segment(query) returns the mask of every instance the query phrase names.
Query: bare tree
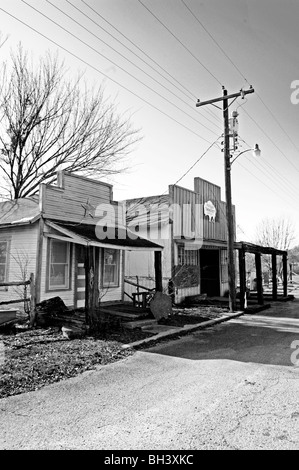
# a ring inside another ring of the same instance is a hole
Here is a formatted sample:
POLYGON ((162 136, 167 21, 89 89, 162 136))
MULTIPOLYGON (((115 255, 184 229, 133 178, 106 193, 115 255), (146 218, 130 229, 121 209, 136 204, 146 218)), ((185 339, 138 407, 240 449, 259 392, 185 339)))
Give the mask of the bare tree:
MULTIPOLYGON (((289 250, 291 244, 295 238, 295 227, 292 221, 282 216, 277 218, 264 218, 256 228, 256 244, 263 246, 275 248, 281 250, 289 250)), ((270 274, 272 267, 271 255, 263 255, 262 263, 264 270, 270 274)), ((282 261, 279 261, 277 267, 277 274, 282 280, 282 261)))
POLYGON ((266 246, 274 248, 281 250, 288 250, 291 244, 295 238, 295 228, 293 223, 288 218, 282 217, 276 218, 266 218, 262 220, 256 229, 256 239, 255 243, 262 246, 266 246))
POLYGON ((68 80, 64 64, 55 56, 48 54, 40 59, 37 67, 20 46, 17 53, 11 55, 11 61, 2 65, 4 85, 0 91, 1 100, 0 123, 0 173, 4 178, 6 194, 11 198, 27 197, 36 193, 41 182, 54 182, 56 172, 63 169, 86 176, 101 177, 118 173, 124 170, 121 164, 139 138, 139 131, 133 129, 129 119, 118 115, 115 104, 105 99, 102 87, 89 91, 80 74, 76 80, 68 80))

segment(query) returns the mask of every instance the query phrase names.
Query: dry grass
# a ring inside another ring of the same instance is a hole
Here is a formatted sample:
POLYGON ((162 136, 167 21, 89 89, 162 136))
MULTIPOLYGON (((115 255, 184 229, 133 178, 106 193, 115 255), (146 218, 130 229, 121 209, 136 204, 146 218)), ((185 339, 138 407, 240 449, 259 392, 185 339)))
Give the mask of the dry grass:
POLYGON ((63 337, 61 331, 57 328, 51 328, 43 329, 38 329, 15 334, 0 335, 0 398, 35 390, 52 383, 75 376, 87 370, 95 369, 99 365, 105 365, 119 360, 134 353, 132 349, 122 349, 122 343, 129 343, 144 337, 144 333, 136 331, 132 332, 114 331, 104 337, 87 337, 69 340, 63 337))

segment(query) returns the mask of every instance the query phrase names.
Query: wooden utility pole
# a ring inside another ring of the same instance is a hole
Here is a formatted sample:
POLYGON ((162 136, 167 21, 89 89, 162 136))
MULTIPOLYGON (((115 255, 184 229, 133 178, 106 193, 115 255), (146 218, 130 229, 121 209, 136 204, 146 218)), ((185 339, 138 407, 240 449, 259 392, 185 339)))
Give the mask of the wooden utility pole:
POLYGON ((236 311, 236 293, 235 270, 234 241, 234 224, 232 206, 231 177, 231 166, 230 143, 229 116, 228 109, 232 102, 229 105, 229 100, 234 98, 234 100, 241 96, 243 99, 246 94, 253 93, 254 89, 251 87, 247 90, 240 90, 240 92, 229 95, 227 95, 227 90, 223 86, 223 96, 203 102, 197 100, 196 107, 212 104, 221 109, 213 103, 222 101, 223 107, 222 106, 224 123, 224 163, 225 181, 226 203, 226 213, 228 240, 227 244, 228 258, 228 272, 229 294, 229 306, 230 312, 236 311))

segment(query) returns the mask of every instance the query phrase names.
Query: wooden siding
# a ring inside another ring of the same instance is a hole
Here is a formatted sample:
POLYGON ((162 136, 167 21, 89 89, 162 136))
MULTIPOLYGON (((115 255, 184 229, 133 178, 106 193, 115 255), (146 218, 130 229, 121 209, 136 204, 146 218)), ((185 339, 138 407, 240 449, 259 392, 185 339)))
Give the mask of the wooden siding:
MULTIPOLYGON (((188 238, 194 233, 195 222, 197 227, 196 238, 206 240, 212 240, 227 241, 226 207, 226 203, 221 200, 221 191, 220 187, 199 178, 194 179, 195 192, 172 184, 169 189, 172 195, 174 208, 173 221, 174 239, 179 239, 181 234, 188 238), (204 215, 204 204, 210 200, 216 208, 216 216, 215 221, 210 221, 208 216, 204 215), (184 205, 191 208, 188 210, 183 210, 184 205)), ((235 207, 233 206, 234 228, 235 226, 235 207)))
POLYGON ((103 211, 107 212, 104 221, 108 223, 118 222, 123 222, 124 218, 122 205, 112 201, 112 189, 111 185, 64 173, 58 175, 58 186, 42 184, 40 198, 41 209, 44 217, 47 218, 70 222, 89 223, 94 224, 100 220, 104 215, 103 211))
MULTIPOLYGON (((0 229, 0 241, 5 240, 9 240, 8 272, 7 281, 19 281, 23 280, 21 269, 26 269, 26 279, 29 279, 31 273, 35 274, 36 266, 36 253, 38 233, 38 222, 31 225, 0 229)), ((18 299, 23 291, 23 287, 15 287, 12 286, 0 290, 0 301, 5 301, 18 299)), ((9 309, 14 307, 22 309, 23 303, 18 304, 13 304, 9 305, 9 309)), ((7 307, 4 305, 0 307, 2 309, 7 307)))
POLYGON ((174 239, 186 238, 188 239, 197 238, 198 240, 202 239, 203 234, 202 229, 202 219, 203 209, 199 195, 193 191, 175 185, 171 185, 169 189, 172 196, 172 212, 173 234, 174 239))
POLYGON ((199 285, 197 286, 185 288, 175 288, 175 303, 179 304, 180 303, 188 296, 197 295, 201 293, 200 287, 199 285))

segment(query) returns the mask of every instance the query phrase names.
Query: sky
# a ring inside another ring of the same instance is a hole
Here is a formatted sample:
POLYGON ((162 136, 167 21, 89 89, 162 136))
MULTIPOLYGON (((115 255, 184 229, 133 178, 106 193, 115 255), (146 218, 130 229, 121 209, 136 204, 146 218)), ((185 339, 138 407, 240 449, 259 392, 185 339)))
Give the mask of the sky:
POLYGON ((121 200, 166 193, 169 185, 177 183, 192 190, 194 177, 200 177, 219 185, 225 201, 224 158, 220 143, 223 132, 222 110, 212 105, 196 107, 197 100, 205 101, 222 96, 222 86, 231 94, 253 86, 254 92, 232 102, 228 112, 238 111, 240 145, 231 169, 232 197, 236 207, 237 239, 254 242, 257 226, 263 219, 283 217, 295 225, 295 237, 291 246, 299 245, 299 207, 298 203, 299 149, 299 51, 299 2, 294 0, 50 0, 0 0, 1 34, 9 38, 1 49, 1 56, 4 60, 19 42, 37 57, 49 51, 58 52, 73 76, 84 70, 86 80, 90 85, 103 84, 106 96, 116 103, 120 114, 129 113, 134 127, 140 129, 142 138, 128 158, 129 171, 112 177, 109 181, 114 187, 114 200, 121 200), (261 156, 257 158, 249 151, 239 155, 241 151, 253 148, 257 142, 261 150, 261 156))

